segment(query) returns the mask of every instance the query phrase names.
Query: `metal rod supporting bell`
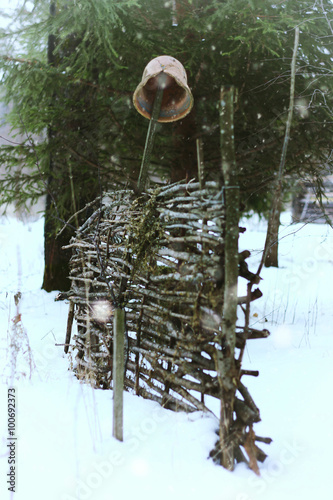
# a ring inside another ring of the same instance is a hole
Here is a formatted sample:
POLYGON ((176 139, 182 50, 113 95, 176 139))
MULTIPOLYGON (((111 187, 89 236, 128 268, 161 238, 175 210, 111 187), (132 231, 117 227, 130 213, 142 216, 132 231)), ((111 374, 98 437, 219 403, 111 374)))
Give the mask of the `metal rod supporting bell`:
POLYGON ((155 138, 158 120, 162 102, 164 89, 160 85, 157 90, 153 106, 152 114, 146 138, 146 141, 143 155, 139 177, 138 182, 137 189, 140 194, 145 190, 148 174, 149 165, 155 138))
POLYGON ((150 120, 137 186, 137 191, 140 195, 146 188, 149 167, 157 126, 157 122, 172 122, 182 119, 191 111, 193 104, 193 97, 187 83, 187 77, 185 69, 179 61, 172 57, 168 56, 159 56, 149 62, 144 71, 142 79, 135 91, 133 97, 133 103, 138 112, 150 120))

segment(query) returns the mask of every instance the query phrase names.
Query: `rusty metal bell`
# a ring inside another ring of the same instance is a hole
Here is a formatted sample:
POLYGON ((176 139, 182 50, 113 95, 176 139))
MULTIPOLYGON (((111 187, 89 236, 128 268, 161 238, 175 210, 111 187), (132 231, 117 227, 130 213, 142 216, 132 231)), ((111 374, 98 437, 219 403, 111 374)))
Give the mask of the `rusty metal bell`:
POLYGON ((163 98, 161 108, 157 122, 172 122, 183 118, 191 111, 193 104, 193 97, 187 82, 187 77, 186 72, 183 66, 178 60, 173 57, 164 55, 156 58, 150 61, 144 70, 141 82, 136 89, 133 96, 134 105, 138 112, 150 120, 157 89, 158 88, 163 88, 163 98))

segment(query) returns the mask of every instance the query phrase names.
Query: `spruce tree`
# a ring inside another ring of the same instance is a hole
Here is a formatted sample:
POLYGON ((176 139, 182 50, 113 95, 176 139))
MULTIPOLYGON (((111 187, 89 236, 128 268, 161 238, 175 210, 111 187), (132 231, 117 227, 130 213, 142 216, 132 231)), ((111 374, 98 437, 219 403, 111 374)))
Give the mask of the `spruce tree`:
POLYGON ((14 25, 2 35, 1 63, 4 98, 14 106, 9 118, 14 129, 26 136, 22 144, 2 146, 0 160, 7 165, 7 173, 1 180, 2 202, 25 203, 43 194, 48 194, 45 238, 54 250, 46 254, 44 289, 65 289, 66 261, 52 270, 52 261, 60 252, 60 246, 68 241, 74 229, 89 213, 83 212, 66 227, 57 243, 54 237, 69 218, 102 191, 123 186, 133 186, 137 179, 148 122, 136 113, 131 101, 133 92, 141 78, 143 69, 150 59, 162 54, 173 55, 185 65, 195 101, 193 112, 180 123, 160 125, 152 160, 151 171, 159 182, 196 177, 195 139, 202 138, 207 176, 214 177, 220 163, 218 103, 221 84, 233 84, 237 90, 235 113, 235 149, 241 187, 241 199, 246 208, 263 212, 268 209, 271 186, 278 170, 288 112, 290 81, 290 62, 292 57, 294 28, 300 26, 300 35, 295 84, 295 104, 285 169, 285 183, 290 184, 297 178, 311 177, 319 179, 323 171, 331 167, 330 153, 332 132, 330 82, 332 73, 330 52, 331 34, 328 19, 332 19, 333 5, 328 0, 318 3, 307 1, 273 3, 262 0, 183 0, 169 1, 137 0, 56 0, 50 14, 50 1, 36 0, 32 12, 22 8, 14 25), (31 138, 33 134, 44 137, 38 143, 31 138))

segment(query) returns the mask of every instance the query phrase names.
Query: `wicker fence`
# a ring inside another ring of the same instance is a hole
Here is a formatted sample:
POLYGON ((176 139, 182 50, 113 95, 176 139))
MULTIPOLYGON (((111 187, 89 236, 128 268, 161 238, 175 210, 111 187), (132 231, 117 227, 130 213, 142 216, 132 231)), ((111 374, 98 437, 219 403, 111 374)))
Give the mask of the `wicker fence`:
MULTIPOLYGON (((221 399, 221 372, 219 362, 223 348, 223 327, 222 320, 224 277, 224 209, 221 188, 217 182, 211 181, 201 187, 198 182, 182 182, 149 191, 145 196, 136 197, 132 191, 121 191, 105 194, 100 206, 78 231, 69 246, 73 251, 71 262, 71 289, 67 297, 70 303, 66 343, 67 351, 74 317, 78 327, 72 344, 76 357, 76 372, 78 377, 88 379, 95 387, 112 388, 113 372, 113 308, 125 309, 126 320, 125 353, 125 388, 140 396, 157 401, 164 407, 175 410, 212 412, 209 403, 211 397, 221 399)), ((266 456, 256 445, 256 441, 270 442, 269 438, 256 437, 252 425, 260 420, 259 411, 241 379, 245 375, 258 375, 255 371, 242 371, 240 363, 247 339, 267 337, 268 333, 250 329, 245 320, 251 301, 261 296, 261 292, 257 289, 248 296, 239 298, 239 303, 245 314, 239 319, 236 334, 237 359, 236 389, 232 427, 232 436, 235 460, 246 462, 258 473, 257 460, 264 460, 266 456)), ((239 257, 239 273, 253 283, 260 280, 247 269, 245 260, 250 253, 244 251, 239 257)), ((211 452, 218 461, 221 452, 218 440, 216 449, 211 452)))

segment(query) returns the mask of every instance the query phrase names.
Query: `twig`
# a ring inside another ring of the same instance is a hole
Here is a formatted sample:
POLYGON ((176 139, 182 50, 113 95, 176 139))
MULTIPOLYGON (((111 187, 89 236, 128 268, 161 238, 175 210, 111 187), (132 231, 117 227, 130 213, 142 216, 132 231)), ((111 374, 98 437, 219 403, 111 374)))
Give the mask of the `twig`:
MULTIPOLYGON (((85 211, 91 206, 97 203, 101 198, 99 195, 97 198, 96 198, 91 202, 86 205, 81 209, 72 215, 65 223, 65 224, 60 230, 57 234, 56 237, 59 237, 65 229, 75 217, 76 219, 78 215, 85 211)), ((71 225, 70 225, 71 228, 75 227, 71 225)))

